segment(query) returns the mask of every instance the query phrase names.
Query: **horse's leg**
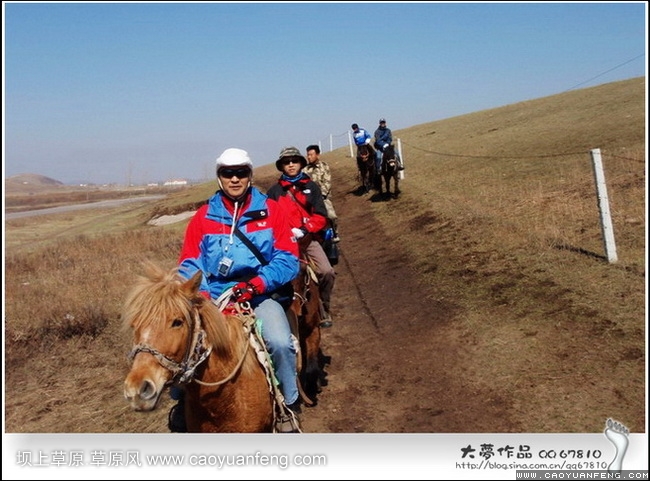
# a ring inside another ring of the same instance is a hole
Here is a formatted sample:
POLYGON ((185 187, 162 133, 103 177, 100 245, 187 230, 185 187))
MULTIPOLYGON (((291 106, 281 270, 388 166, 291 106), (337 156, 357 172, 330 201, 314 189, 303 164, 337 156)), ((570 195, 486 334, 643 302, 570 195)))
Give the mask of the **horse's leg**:
POLYGON ((301 384, 304 388, 305 394, 309 399, 309 402, 305 401, 307 405, 312 405, 316 404, 316 397, 320 390, 321 369, 319 356, 321 336, 320 328, 321 316, 320 304, 319 285, 311 280, 307 272, 304 277, 306 284, 306 290, 303 290, 305 299, 302 308, 302 314, 300 318, 300 332, 301 346, 303 357, 302 369, 300 372, 300 378, 301 384))
POLYGON ((358 156, 356 160, 357 162, 357 179, 361 190, 365 189, 365 183, 364 170, 362 161, 358 156))
POLYGON ((312 320, 309 322, 317 326, 312 326, 311 330, 305 339, 305 365, 303 371, 303 380, 306 393, 315 405, 317 401, 317 395, 321 390, 320 386, 321 372, 319 360, 319 355, 321 336, 320 328, 318 326, 321 317, 318 314, 310 313, 312 320))

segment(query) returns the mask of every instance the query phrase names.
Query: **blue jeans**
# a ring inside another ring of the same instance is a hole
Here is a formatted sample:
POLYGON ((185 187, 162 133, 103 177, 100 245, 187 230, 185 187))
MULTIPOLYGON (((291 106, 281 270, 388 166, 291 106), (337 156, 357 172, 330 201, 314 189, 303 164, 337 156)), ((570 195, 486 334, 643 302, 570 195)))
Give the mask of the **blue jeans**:
POLYGON ((296 364, 296 351, 291 336, 291 329, 283 307, 273 299, 267 298, 258 304, 254 304, 257 299, 253 299, 255 316, 262 320, 262 335, 272 360, 276 376, 279 382, 281 391, 288 405, 292 404, 298 400, 298 394, 296 364))
POLYGON ((380 149, 376 149, 376 155, 375 164, 376 169, 375 172, 377 176, 381 173, 382 157, 382 152, 380 149))

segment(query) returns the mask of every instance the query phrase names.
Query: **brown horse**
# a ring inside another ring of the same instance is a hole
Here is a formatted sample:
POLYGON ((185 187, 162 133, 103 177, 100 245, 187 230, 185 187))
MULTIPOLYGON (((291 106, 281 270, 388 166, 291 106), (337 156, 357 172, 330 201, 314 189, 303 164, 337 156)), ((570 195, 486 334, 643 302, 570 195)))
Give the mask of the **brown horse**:
MULTIPOLYGON (((381 175, 383 178, 387 195, 391 196, 391 191, 390 184, 392 178, 393 184, 392 198, 396 198, 400 195, 399 183, 398 154, 392 145, 390 145, 383 151, 382 158, 381 175)), ((382 182, 379 182, 379 195, 383 194, 382 182)))
POLYGON ((365 144, 357 147, 357 158, 356 156, 358 171, 358 177, 360 185, 360 189, 365 193, 369 192, 376 184, 375 159, 375 150, 369 145, 365 144))
POLYGON ((146 264, 147 278, 141 277, 128 296, 123 309, 124 324, 133 330, 133 349, 129 356, 133 362, 124 384, 124 395, 135 411, 150 411, 155 409, 165 388, 173 383, 186 384, 185 414, 188 432, 273 432, 276 409, 267 374, 257 359, 255 349, 251 348, 250 334, 253 318, 241 312, 224 314, 215 304, 200 294, 201 271, 187 282, 179 276, 176 269, 167 272, 152 264, 146 264))
POLYGON ((300 240, 300 261, 301 267, 299 275, 293 280, 294 300, 290 307, 290 312, 295 319, 292 330, 300 342, 301 359, 298 366, 299 378, 299 385, 302 391, 301 396, 306 405, 311 406, 317 404, 316 396, 320 391, 321 381, 325 378, 322 370, 320 342, 321 340, 320 323, 322 319, 322 306, 320 298, 318 280, 313 266, 306 252, 307 246, 312 239, 312 235, 307 235, 300 240))

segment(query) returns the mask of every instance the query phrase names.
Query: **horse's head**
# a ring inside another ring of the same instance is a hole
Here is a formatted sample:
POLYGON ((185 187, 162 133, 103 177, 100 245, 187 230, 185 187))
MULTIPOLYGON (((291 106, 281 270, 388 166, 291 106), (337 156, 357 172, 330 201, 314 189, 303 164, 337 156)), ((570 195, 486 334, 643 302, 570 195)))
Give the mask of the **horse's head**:
POLYGON ((357 158, 365 162, 369 162, 368 161, 371 157, 371 151, 370 147, 366 144, 359 146, 357 152, 357 158))
POLYGON ((397 171, 397 158, 394 146, 390 145, 383 150, 382 159, 382 173, 385 175, 390 175, 397 171))
POLYGON ((390 145, 384 149, 383 152, 382 157, 388 161, 393 160, 394 162, 396 157, 395 153, 395 150, 393 145, 390 145))
POLYGON ((221 312, 198 292, 201 280, 201 271, 187 282, 179 276, 176 269, 166 272, 150 263, 147 267, 148 278, 141 277, 129 294, 123 308, 123 318, 125 325, 133 330, 133 348, 129 356, 132 361, 131 368, 125 380, 124 395, 134 410, 147 411, 155 408, 162 392, 167 385, 187 375, 188 369, 192 369, 209 355, 215 336, 214 327, 206 334, 203 328, 209 328, 208 324, 224 324, 222 323, 203 323, 202 318, 207 308, 214 315, 221 312), (204 357, 199 361, 194 359, 196 355, 204 357))

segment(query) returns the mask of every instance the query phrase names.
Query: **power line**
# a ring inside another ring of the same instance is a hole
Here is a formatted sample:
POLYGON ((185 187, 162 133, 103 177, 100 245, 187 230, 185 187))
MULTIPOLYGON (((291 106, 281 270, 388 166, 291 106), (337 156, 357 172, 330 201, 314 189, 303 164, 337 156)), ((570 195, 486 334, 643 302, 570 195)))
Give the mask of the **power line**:
POLYGON ((619 68, 622 66, 627 64, 645 55, 645 53, 643 53, 639 55, 622 63, 592 78, 578 84, 566 90, 567 91, 568 91, 592 81, 597 78, 601 77, 603 75, 619 68))

